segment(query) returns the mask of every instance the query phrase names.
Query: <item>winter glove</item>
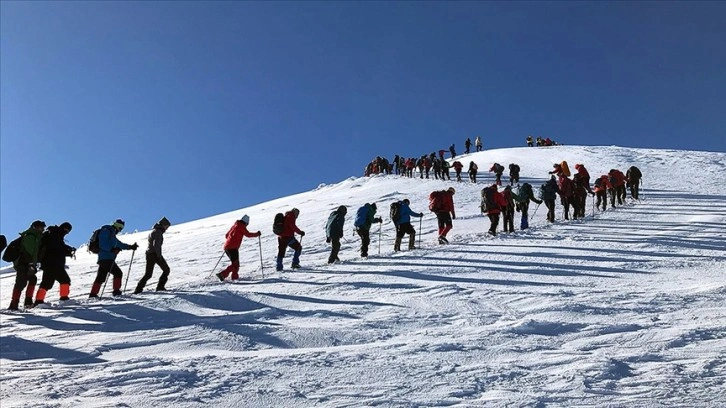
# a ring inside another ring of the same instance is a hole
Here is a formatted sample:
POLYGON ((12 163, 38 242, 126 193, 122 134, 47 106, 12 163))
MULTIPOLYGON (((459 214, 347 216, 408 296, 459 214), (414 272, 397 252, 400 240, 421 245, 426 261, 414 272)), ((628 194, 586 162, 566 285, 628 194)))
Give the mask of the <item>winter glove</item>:
POLYGON ((134 250, 134 251, 138 249, 138 245, 139 244, 135 243, 134 244, 130 246, 130 249, 134 250))
POLYGON ((382 218, 376 218, 375 217, 374 222, 378 223, 382 223, 382 218))
POLYGON ((301 237, 305 236, 305 232, 304 231, 300 231, 299 234, 301 237))
POLYGON ((331 243, 331 238, 329 237, 326 238, 326 243, 331 243))
POLYGON ((255 236, 258 237, 262 236, 261 235, 261 231, 258 231, 255 236))
POLYGON ((32 265, 28 265, 27 275, 32 276, 36 274, 37 273, 37 269, 36 265, 30 264, 32 265))

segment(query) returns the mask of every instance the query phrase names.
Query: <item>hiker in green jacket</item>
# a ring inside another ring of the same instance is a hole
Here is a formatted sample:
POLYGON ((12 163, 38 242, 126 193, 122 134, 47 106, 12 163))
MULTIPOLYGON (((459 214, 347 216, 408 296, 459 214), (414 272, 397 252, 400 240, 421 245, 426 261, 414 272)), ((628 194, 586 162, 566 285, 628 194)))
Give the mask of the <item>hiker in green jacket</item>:
POLYGON ((535 197, 531 185, 528 183, 524 183, 520 188, 517 195, 513 190, 511 194, 515 202, 515 206, 517 211, 521 211, 522 215, 520 229, 524 230, 528 228, 528 210, 530 201, 534 202, 539 205, 543 202, 535 197))
POLYGON ((23 290, 26 290, 24 303, 25 307, 32 307, 35 288, 37 281, 37 265, 39 261, 38 257, 42 235, 46 225, 43 221, 35 220, 29 229, 21 233, 20 249, 20 253, 17 259, 13 262, 13 266, 16 272, 16 277, 9 310, 19 310, 19 301, 23 290))

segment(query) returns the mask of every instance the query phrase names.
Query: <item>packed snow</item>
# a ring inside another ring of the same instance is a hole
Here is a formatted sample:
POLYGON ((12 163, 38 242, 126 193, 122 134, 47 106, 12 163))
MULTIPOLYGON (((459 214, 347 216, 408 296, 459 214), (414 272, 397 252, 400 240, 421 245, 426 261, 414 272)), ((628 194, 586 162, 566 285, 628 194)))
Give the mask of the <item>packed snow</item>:
MULTIPOLYGON (((307 192, 172 227, 165 233, 164 254, 172 270, 167 293, 153 293, 158 267, 144 294, 110 298, 110 284, 101 300, 86 299, 96 272, 95 257, 81 248, 69 267, 72 300, 60 305, 57 284, 47 295, 51 304, 25 311, 0 313, 0 398, 3 407, 199 406, 242 407, 380 407, 726 406, 726 194, 726 153, 607 147, 560 146, 492 150, 458 157, 465 165, 474 160, 480 168, 479 184, 391 176, 354 177, 307 192), (541 186, 555 162, 585 163, 593 180, 610 169, 637 165, 644 174, 641 200, 594 214, 590 197, 585 220, 563 221, 560 203, 555 224, 545 222, 546 208, 530 207, 530 229, 513 233, 486 236, 490 221, 479 213, 480 189, 493 181, 487 170, 495 162, 521 165, 521 181, 541 186), (276 238, 270 231, 274 214, 300 208, 298 224, 304 232, 301 270, 290 271, 291 251, 286 255, 284 272, 275 272, 276 238), (222 283, 213 274, 229 263, 225 256, 217 269, 226 230, 244 214, 250 215, 250 231, 262 230, 261 240, 245 238, 240 251, 243 281, 222 283), (409 197, 413 211, 423 211, 419 249, 393 253, 394 228, 387 215, 390 202, 409 197), (437 219, 427 210, 429 192, 454 185, 457 217, 447 247, 436 243, 437 219), (375 202, 384 221, 380 230, 374 224, 369 258, 360 259, 352 224, 357 207, 375 202), (329 213, 340 205, 349 206, 340 264, 326 265, 329 249, 323 229, 329 213)), ((138 250, 131 265, 131 251, 123 251, 117 260, 125 275, 130 269, 129 294, 144 272, 143 250, 138 250)), ((7 308, 15 271, 5 268, 0 276, 1 306, 7 308)), ((119 235, 124 243, 138 242, 145 250, 147 231, 119 235)), ((108 214, 110 222, 124 214, 108 214)))

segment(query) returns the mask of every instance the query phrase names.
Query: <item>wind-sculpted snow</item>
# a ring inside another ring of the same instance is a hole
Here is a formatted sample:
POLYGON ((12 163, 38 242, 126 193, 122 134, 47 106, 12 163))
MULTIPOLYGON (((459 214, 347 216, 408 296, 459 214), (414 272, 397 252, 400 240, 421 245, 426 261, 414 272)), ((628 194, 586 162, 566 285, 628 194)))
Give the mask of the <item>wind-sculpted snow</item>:
MULTIPOLYGON (((85 300, 96 271, 95 258, 83 251, 70 264, 73 301, 58 306, 57 286, 49 292, 50 305, 25 312, 0 314, 0 397, 2 407, 53 406, 296 407, 543 406, 726 406, 726 197, 721 190, 726 183, 726 154, 629 148, 563 146, 552 148, 519 148, 488 151, 460 157, 463 163, 474 160, 480 167, 479 185, 385 176, 347 179, 306 192, 169 228, 163 249, 172 270, 167 293, 150 293, 97 301, 85 300), (635 163, 643 172, 643 199, 594 215, 590 198, 585 220, 563 221, 559 206, 556 224, 546 224, 544 208, 531 207, 531 229, 487 238, 488 221, 479 213, 479 190, 493 179, 485 171, 494 163, 520 163, 522 179, 537 187, 547 178, 553 162, 586 163, 593 179, 611 168, 625 169, 635 163), (277 240, 270 232, 273 216, 294 207, 300 208, 299 227, 305 231, 301 271, 272 272, 277 240), (251 217, 250 231, 263 230, 262 239, 244 239, 241 252, 243 282, 222 283, 209 275, 221 255, 224 232, 245 213, 251 217), (409 197, 412 209, 426 214, 421 224, 414 218, 420 249, 392 253, 394 229, 387 216, 390 201, 409 197), (427 208, 429 191, 455 185, 457 215, 448 247, 436 244, 436 221, 427 208), (369 259, 358 257, 359 238, 351 232, 356 208, 367 202, 376 202, 385 224, 373 227, 369 259), (340 264, 329 266, 323 228, 328 214, 340 205, 349 206, 340 264)), ((5 268, 0 280, 2 306, 7 308, 14 274, 5 268)), ((131 289, 144 271, 140 252, 131 266, 131 289)), ((121 241, 145 243, 146 232, 121 235, 121 241)), ((126 275, 132 254, 124 250, 117 261, 126 275)), ((147 288, 154 289, 159 269, 147 288)))

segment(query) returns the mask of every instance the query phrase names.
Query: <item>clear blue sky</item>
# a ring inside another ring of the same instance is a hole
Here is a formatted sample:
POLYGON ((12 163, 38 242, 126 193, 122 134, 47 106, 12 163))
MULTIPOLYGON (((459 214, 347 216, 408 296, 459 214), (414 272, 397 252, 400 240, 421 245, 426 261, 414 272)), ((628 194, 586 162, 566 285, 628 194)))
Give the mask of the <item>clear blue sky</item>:
POLYGON ((361 174, 365 164, 378 154, 416 156, 455 144, 461 152, 465 138, 481 134, 486 148, 521 146, 527 134, 550 136, 565 144, 634 146, 719 151, 726 151, 726 2, 718 2, 312 2, 124 2, 2 1, 0 12, 0 232, 12 238, 38 217, 53 225, 68 220, 76 227, 68 238, 73 245, 85 242, 92 230, 121 216, 129 229, 147 229, 163 215, 178 223, 232 210, 361 174))

